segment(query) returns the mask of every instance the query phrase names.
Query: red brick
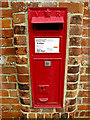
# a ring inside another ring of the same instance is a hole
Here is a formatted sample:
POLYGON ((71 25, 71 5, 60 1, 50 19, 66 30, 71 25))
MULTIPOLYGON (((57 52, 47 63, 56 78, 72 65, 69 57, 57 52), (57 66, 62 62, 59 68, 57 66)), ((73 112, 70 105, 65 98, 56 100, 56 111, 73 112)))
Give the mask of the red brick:
POLYGON ((86 82, 90 81, 90 75, 81 75, 80 83, 81 82, 86 82))
POLYGON ((70 23, 73 24, 82 24, 82 16, 78 15, 73 15, 72 17, 71 15, 70 23))
POLYGON ((59 118, 59 113, 54 113, 53 115, 52 113, 52 118, 56 118, 55 119, 59 118))
POLYGON ((13 97, 17 97, 17 91, 10 91, 10 96, 13 97))
POLYGON ((8 2, 4 2, 0 1, 0 7, 3 7, 1 8, 5 7, 5 8, 9 7, 8 4, 8 2))
POLYGON ((66 97, 75 97, 77 93, 77 91, 73 91, 75 92, 68 92, 66 93, 66 97))
POLYGON ((28 82, 29 82, 29 76, 27 75, 17 75, 19 83, 20 82, 25 82, 23 83, 28 82))
POLYGON ((8 93, 8 91, 4 90, 0 90, 0 96, 3 97, 10 95, 8 93))
POLYGON ((16 111, 20 110, 20 106, 18 105, 12 105, 12 110, 18 110, 16 111))
POLYGON ((75 110, 76 106, 77 105, 73 105, 68 107, 68 112, 71 112, 75 110))
POLYGON ((15 48, 16 50, 16 55, 26 55, 27 53, 27 48, 25 47, 19 47, 15 48))
POLYGON ((88 2, 84 2, 84 7, 88 7, 88 2))
POLYGON ((19 94, 21 98, 22 97, 29 98, 30 96, 30 92, 28 92, 30 91, 26 92, 19 90, 19 94))
POLYGON ((83 98, 83 104, 89 104, 90 102, 90 98, 83 98))
POLYGON ((12 43, 12 39, 0 39, 1 43, 0 41, 0 46, 6 47, 14 45, 12 43))
POLYGON ((51 118, 51 114, 49 113, 47 114, 45 114, 45 119, 50 118, 51 118))
POLYGON ((11 25, 11 20, 9 19, 4 19, 0 20, 0 28, 11 28, 10 23, 11 25))
POLYGON ((75 115, 75 117, 78 117, 79 116, 79 112, 76 112, 75 115))
POLYGON ((90 111, 88 111, 86 112, 85 113, 86 116, 90 116, 90 111))
POLYGON ((86 69, 85 73, 90 74, 90 67, 86 68, 86 69))
POLYGON ((80 111, 80 116, 85 116, 85 111, 81 112, 80 111))
POLYGON ((85 83, 83 89, 87 89, 87 91, 90 87, 90 83, 85 83))
POLYGON ((81 98, 79 98, 81 97, 77 98, 77 104, 81 104, 81 98))
POLYGON ((67 82, 74 82, 78 81, 78 75, 67 75, 67 82))
POLYGON ((2 98, 2 104, 19 104, 19 100, 15 98, 2 98))
POLYGON ((25 14, 13 14, 13 23, 15 24, 20 23, 24 23, 25 21, 25 14))
POLYGON ((13 30, 11 29, 7 30, 0 30, 0 37, 3 38, 13 37, 13 30))
POLYGON ((41 112, 49 112, 47 113, 53 112, 53 109, 51 108, 48 109, 46 108, 41 110, 43 111, 41 112))
MULTIPOLYGON (((30 105, 30 99, 26 98, 28 99, 24 98, 26 99, 22 98, 24 99, 20 98, 20 100, 21 104, 28 105, 30 105)), ((36 110, 38 109, 34 109, 35 110, 36 113, 37 111, 36 110)), ((35 111, 33 111, 31 111, 33 112, 35 111)), ((31 110, 32 110, 32 109, 31 108, 31 110)), ((40 110, 39 109, 39 111, 40 111, 40 110)))
POLYGON ((79 71, 79 66, 68 66, 68 73, 78 73, 79 71))
POLYGON ((13 48, 2 48, 2 55, 15 55, 15 49, 13 48))
POLYGON ((16 72, 15 68, 11 67, 4 67, 0 68, 0 74, 12 74, 16 73, 16 72))
POLYGON ((82 39, 81 42, 81 46, 88 46, 88 39, 82 39))
POLYGON ((27 61, 28 59, 24 57, 17 57, 16 59, 16 63, 19 64, 27 64, 27 61))
POLYGON ((84 5, 81 3, 72 3, 64 2, 60 2, 59 5, 59 7, 67 7, 69 12, 74 13, 83 13, 84 5))
POLYGON ((70 35, 81 35, 82 33, 82 26, 70 26, 70 35))
POLYGON ((14 44, 17 45, 26 45, 26 36, 15 36, 14 40, 14 44))
POLYGON ((11 105, 2 105, 1 107, 2 111, 11 110, 11 105))
POLYGON ((6 63, 6 65, 15 65, 16 61, 16 56, 8 56, 6 63))
POLYGON ((88 17, 88 9, 84 9, 84 17, 88 17))
POLYGON ((84 72, 84 68, 82 66, 80 69, 80 74, 82 74, 84 72))
POLYGON ((88 27, 88 19, 83 19, 83 25, 84 27, 88 27))
POLYGON ((24 67, 23 65, 22 67, 20 66, 15 67, 17 68, 17 73, 20 74, 28 74, 28 67, 24 67))
POLYGON ((35 113, 29 113, 29 118, 31 119, 35 119, 35 113))
POLYGON ((84 37, 88 37, 89 33, 88 35, 89 32, 88 29, 83 29, 83 34, 82 32, 83 36, 84 37))
POLYGON ((14 83, 2 83, 2 89, 16 89, 16 84, 14 83))
POLYGON ((69 55, 72 56, 77 56, 81 54, 81 48, 69 48, 69 55))
POLYGON ((81 54, 85 54, 88 55, 88 50, 90 49, 86 48, 81 48, 81 54))
POLYGON ((79 97, 90 97, 90 91, 79 91, 78 96, 79 97))
POLYGON ((77 89, 77 84, 67 84, 67 90, 73 90, 77 89))
POLYGON ((86 105, 78 105, 78 110, 86 110, 90 109, 90 106, 86 105))
POLYGON ((2 112, 2 117, 7 118, 15 117, 16 118, 20 117, 20 112, 17 112, 9 111, 7 112, 2 112))
POLYGON ((12 10, 10 9, 0 9, 0 17, 3 18, 12 18, 12 10))
POLYGON ((84 66, 89 65, 89 63, 88 58, 89 60, 88 56, 81 56, 81 65, 84 66))
POLYGON ((6 76, 1 76, 0 74, 0 82, 6 82, 7 80, 6 76))
POLYGON ((79 60, 78 59, 80 58, 76 57, 69 57, 68 64, 72 65, 76 65, 79 64, 79 60))
POLYGON ((42 2, 42 7, 57 7, 57 3, 55 2, 44 2, 43 4, 42 2))
POLYGON ((10 75, 12 76, 8 76, 8 81, 11 82, 16 82, 16 78, 15 75, 10 75))

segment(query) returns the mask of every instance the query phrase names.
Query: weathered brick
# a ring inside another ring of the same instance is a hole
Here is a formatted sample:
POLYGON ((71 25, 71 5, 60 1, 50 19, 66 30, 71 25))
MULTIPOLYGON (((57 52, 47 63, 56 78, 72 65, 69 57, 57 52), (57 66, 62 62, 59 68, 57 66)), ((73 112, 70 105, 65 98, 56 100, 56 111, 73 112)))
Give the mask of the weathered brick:
POLYGON ((90 109, 90 106, 88 105, 78 105, 78 110, 86 110, 90 109))
POLYGON ((83 98, 83 104, 89 104, 90 102, 90 98, 83 98))
POLYGON ((8 77, 8 81, 11 82, 16 82, 16 76, 15 75, 11 75, 9 76, 8 77))
POLYGON ((84 7, 85 6, 81 3, 72 3, 64 2, 60 2, 59 5, 59 7, 67 7, 69 12, 74 13, 83 13, 84 7))
POLYGON ((69 48, 69 55, 72 56, 77 56, 81 54, 81 48, 69 48))
POLYGON ((44 2, 43 4, 42 2, 42 7, 57 7, 57 3, 55 2, 44 2))
POLYGON ((14 67, 3 67, 1 68, 0 69, 0 74, 12 74, 16 73, 16 71, 14 67))
POLYGON ((18 105, 12 105, 12 110, 16 110, 19 111, 20 110, 20 106, 18 105))
POLYGON ((7 29, 9 30, 0 30, 0 37, 3 38, 13 37, 13 30, 11 29, 7 29))
POLYGON ((13 44, 12 43, 12 39, 0 39, 0 46, 5 47, 12 46, 13 44))
POLYGON ((80 58, 76 57, 69 57, 68 64, 75 65, 79 64, 79 60, 78 59, 80 58))
POLYGON ((84 7, 88 7, 88 2, 84 2, 84 7))
POLYGON ((11 110, 11 105, 2 105, 1 107, 2 111, 11 110))
POLYGON ((82 33, 82 26, 70 26, 70 35, 81 35, 82 33))
POLYGON ((14 34, 25 34, 25 26, 15 26, 14 29, 14 34))
POLYGON ((88 39, 82 39, 81 42, 81 46, 88 46, 88 39))
POLYGON ((37 118, 39 119, 44 118, 44 114, 37 113, 37 118))
POLYGON ((12 10, 10 9, 0 9, 0 18, 12 18, 12 10))
POLYGON ((2 104, 19 104, 19 100, 15 98, 2 98, 2 104))
POLYGON ((86 68, 86 69, 85 73, 90 74, 90 67, 86 68))
POLYGON ((27 64, 27 61, 28 59, 24 57, 16 57, 16 63, 19 64, 27 64))
POLYGON ((17 91, 10 91, 10 96, 13 97, 17 97, 17 91))
POLYGON ((79 71, 79 66, 69 66, 68 69, 68 73, 78 73, 79 71))
POLYGON ((21 110, 24 112, 30 112, 30 108, 27 106, 25 106, 21 105, 21 110))
MULTIPOLYGON (((24 99, 20 98, 20 100, 21 104, 28 105, 30 105, 30 99, 26 98, 28 99, 24 98, 26 99, 22 98, 24 99)), ((35 110, 36 110, 36 109, 35 108, 35 110)))
POLYGON ((69 114, 69 118, 72 119, 74 118, 75 112, 69 114))
POLYGON ((4 76, 0 75, 0 82, 6 82, 7 80, 6 76, 4 76))
POLYGON ((16 55, 26 55, 27 53, 27 48, 25 47, 17 47, 15 48, 16 52, 16 55))
POLYGON ((81 56, 81 65, 84 66, 89 65, 89 61, 88 58, 89 60, 88 56, 81 56))
POLYGON ((88 12, 89 14, 88 10, 89 11, 88 9, 84 9, 84 17, 88 17, 88 12))
POLYGON ((20 23, 24 23, 25 21, 25 14, 13 14, 13 23, 15 24, 20 23))
POLYGON ((78 96, 79 97, 90 97, 90 91, 79 91, 78 96))
POLYGON ((68 75, 67 77, 67 81, 70 82, 74 82, 78 81, 78 75, 68 75))
POLYGON ((66 97, 75 97, 77 93, 77 91, 73 91, 75 92, 68 92, 66 93, 66 97))
POLYGON ((56 108, 56 112, 64 112, 64 109, 62 108, 56 108))
POLYGON ((26 3, 27 8, 30 7, 38 7, 38 2, 29 2, 31 3, 26 3))
POLYGON ((87 89, 87 91, 90 87, 90 83, 85 83, 83 89, 87 89))
POLYGON ((49 112, 47 113, 52 112, 53 112, 53 109, 51 108, 49 109, 42 109, 42 112, 49 112))
POLYGON ((20 74, 28 74, 28 67, 21 66, 23 67, 19 66, 16 66, 17 70, 17 73, 20 74))
POLYGON ((83 25, 84 27, 88 27, 89 23, 88 25, 89 22, 88 19, 83 19, 83 25))
POLYGON ((62 113, 61 116, 62 119, 67 119, 68 117, 68 113, 62 113))
POLYGON ((11 25, 11 20, 9 19, 4 19, 0 20, 0 28, 11 28, 10 23, 11 25))
POLYGON ((17 45, 26 45, 26 36, 15 36, 14 40, 14 44, 17 45))
POLYGON ((0 90, 0 96, 2 97, 9 96, 8 91, 4 90, 0 90))
POLYGON ((2 1, 4 2, 0 1, 0 7, 2 7, 3 9, 3 7, 7 8, 8 6, 8 2, 6 2, 2 1))
POLYGON ((90 116, 90 111, 88 111, 86 112, 85 113, 86 116, 90 116))
POLYGON ((78 117, 79 116, 79 112, 75 112, 75 117, 78 117))
POLYGON ((80 46, 81 42, 81 37, 74 37, 70 38, 70 46, 80 46))
POLYGON ((8 56, 6 63, 6 65, 15 65, 16 61, 16 56, 8 56))
POLYGON ((7 112, 2 112, 2 117, 7 118, 15 117, 16 118, 20 117, 20 112, 9 111, 7 112))
POLYGON ((29 82, 29 76, 27 75, 17 75, 19 83, 20 82, 29 82))
POLYGON ((31 112, 37 112, 35 113, 40 112, 41 112, 41 109, 37 108, 36 109, 30 108, 31 110, 31 112))
POLYGON ((2 83, 2 89, 16 89, 16 84, 14 83, 2 83))
POLYGON ((86 82, 90 81, 90 75, 81 75, 81 77, 80 81, 82 82, 86 82))
POLYGON ((20 91, 19 89, 19 93, 20 97, 22 97, 29 98, 30 96, 29 90, 28 92, 20 91))
POLYGON ((87 48, 81 48, 81 54, 85 54, 88 55, 89 49, 87 48))
POLYGON ((82 74, 84 72, 84 68, 82 66, 80 69, 80 74, 82 74))
POLYGON ((84 37, 88 37, 89 33, 89 30, 87 29, 83 29, 83 34, 82 32, 83 36, 84 37))
POLYGON ((19 89, 22 90, 29 90, 29 84, 19 84, 18 82, 19 89))
POLYGON ((15 49, 13 48, 2 48, 2 55, 15 55, 15 49))
POLYGON ((85 111, 81 112, 80 111, 80 116, 85 116, 85 111))
POLYGON ((77 89, 77 84, 67 84, 67 90, 73 90, 77 89))
POLYGON ((73 105, 68 107, 68 112, 71 112, 75 110, 76 106, 77 105, 73 105))
POLYGON ((55 119, 59 118, 59 113, 54 113, 53 115, 52 113, 52 118, 56 118, 55 119))
POLYGON ((80 15, 73 15, 72 17, 71 15, 70 23, 73 24, 82 24, 82 16, 80 15))
POLYGON ((29 113, 29 118, 31 119, 35 119, 35 113, 29 113))
POLYGON ((81 98, 79 98, 81 97, 77 98, 77 104, 81 104, 81 98))

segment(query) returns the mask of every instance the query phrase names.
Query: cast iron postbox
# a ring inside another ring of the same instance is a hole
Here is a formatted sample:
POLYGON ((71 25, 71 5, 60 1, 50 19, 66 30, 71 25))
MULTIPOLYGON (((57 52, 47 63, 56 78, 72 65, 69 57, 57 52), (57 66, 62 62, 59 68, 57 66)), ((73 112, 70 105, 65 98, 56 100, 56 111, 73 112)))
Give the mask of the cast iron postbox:
POLYGON ((58 108, 63 107, 63 102, 64 84, 65 64, 66 51, 66 47, 67 29, 67 8, 55 8, 45 7, 43 8, 28 8, 28 13, 29 33, 29 44, 30 58, 30 62, 31 82, 32 89, 33 107, 35 108, 58 108))

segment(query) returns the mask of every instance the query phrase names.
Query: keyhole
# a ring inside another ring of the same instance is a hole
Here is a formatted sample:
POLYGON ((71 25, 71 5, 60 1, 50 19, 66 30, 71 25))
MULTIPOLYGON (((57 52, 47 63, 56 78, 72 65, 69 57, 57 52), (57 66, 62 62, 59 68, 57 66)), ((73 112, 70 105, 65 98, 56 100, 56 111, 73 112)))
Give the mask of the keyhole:
POLYGON ((41 87, 41 92, 43 89, 43 87, 41 87))

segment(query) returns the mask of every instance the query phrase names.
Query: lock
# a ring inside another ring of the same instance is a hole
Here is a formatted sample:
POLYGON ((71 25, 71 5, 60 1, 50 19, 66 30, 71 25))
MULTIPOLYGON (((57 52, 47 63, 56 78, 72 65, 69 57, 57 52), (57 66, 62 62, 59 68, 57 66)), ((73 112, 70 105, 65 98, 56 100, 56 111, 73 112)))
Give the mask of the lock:
POLYGON ((48 94, 46 93, 48 93, 49 85, 40 85, 38 86, 39 90, 39 93, 43 94, 44 93, 48 94))
POLYGON ((51 61, 45 61, 45 66, 51 66, 51 61))

